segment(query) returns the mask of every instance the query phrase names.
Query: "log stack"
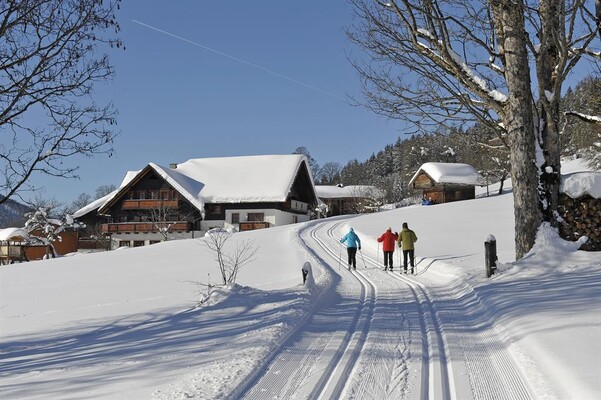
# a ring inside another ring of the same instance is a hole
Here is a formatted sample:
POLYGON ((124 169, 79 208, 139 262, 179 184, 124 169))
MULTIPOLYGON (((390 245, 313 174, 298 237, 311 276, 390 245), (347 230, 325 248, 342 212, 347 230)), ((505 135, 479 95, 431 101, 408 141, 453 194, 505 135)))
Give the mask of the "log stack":
POLYGON ((561 237, 567 240, 575 241, 584 236, 588 236, 588 241, 580 247, 581 250, 594 251, 601 251, 601 200, 587 195, 574 199, 563 193, 559 196, 559 205, 558 210, 560 215, 563 220, 560 224, 559 231, 561 237))

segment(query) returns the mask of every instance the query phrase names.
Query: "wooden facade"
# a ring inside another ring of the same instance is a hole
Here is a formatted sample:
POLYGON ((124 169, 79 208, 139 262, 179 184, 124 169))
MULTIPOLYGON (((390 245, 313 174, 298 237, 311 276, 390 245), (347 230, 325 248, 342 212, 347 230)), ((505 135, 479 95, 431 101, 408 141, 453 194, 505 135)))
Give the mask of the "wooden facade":
POLYGON ((106 235, 116 233, 143 233, 158 232, 160 227, 169 226, 170 232, 186 232, 192 230, 200 230, 201 213, 163 178, 156 173, 151 167, 147 166, 134 180, 120 190, 118 194, 106 205, 101 208, 98 213, 107 216, 107 220, 101 224, 101 234, 106 235))
POLYGON ((438 204, 464 200, 475 199, 475 185, 462 184, 456 183, 441 183, 437 182, 426 173, 422 171, 413 181, 412 185, 414 189, 422 191, 422 198, 429 200, 433 204, 438 204))
MULTIPOLYGON (((291 184, 287 198, 280 202, 202 202, 203 210, 199 209, 201 201, 192 202, 188 200, 192 194, 180 192, 173 186, 149 164, 126 185, 121 188, 108 202, 95 211, 93 216, 87 213, 84 217, 88 226, 96 226, 97 236, 106 236, 117 234, 157 233, 160 227, 169 226, 169 232, 194 232, 203 230, 203 221, 210 227, 210 221, 226 221, 226 212, 238 214, 247 210, 244 217, 262 215, 261 210, 275 210, 294 215, 308 215, 311 208, 316 206, 317 200, 312 180, 306 162, 301 162, 291 184)), ((248 223, 240 229, 254 229, 268 227, 274 223, 265 220, 245 219, 237 224, 248 223)), ((296 216, 292 218, 293 222, 297 220, 296 216)))

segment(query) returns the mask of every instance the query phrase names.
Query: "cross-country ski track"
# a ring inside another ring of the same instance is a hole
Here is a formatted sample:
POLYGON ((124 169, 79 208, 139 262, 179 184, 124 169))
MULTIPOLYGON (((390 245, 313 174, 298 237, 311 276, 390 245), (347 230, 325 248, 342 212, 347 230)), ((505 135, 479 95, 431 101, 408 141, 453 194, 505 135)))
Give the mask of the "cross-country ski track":
POLYGON ((396 264, 394 272, 385 272, 377 259, 360 251, 357 255, 357 270, 348 271, 346 261, 346 251, 340 243, 342 221, 310 224, 300 234, 302 241, 314 258, 331 276, 331 286, 321 294, 319 301, 309 316, 247 380, 232 393, 232 398, 259 399, 527 399, 536 397, 506 346, 502 334, 468 285, 459 282, 451 287, 441 287, 426 279, 423 273, 435 260, 417 259, 417 275, 400 274, 400 267, 396 264))

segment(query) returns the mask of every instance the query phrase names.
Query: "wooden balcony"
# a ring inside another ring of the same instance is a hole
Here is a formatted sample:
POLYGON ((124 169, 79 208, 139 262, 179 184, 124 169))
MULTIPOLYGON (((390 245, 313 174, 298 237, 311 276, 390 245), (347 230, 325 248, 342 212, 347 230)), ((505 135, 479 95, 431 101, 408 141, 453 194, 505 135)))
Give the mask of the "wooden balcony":
POLYGON ((239 225, 239 230, 241 231, 245 231, 252 230, 269 228, 271 223, 267 222, 240 222, 239 225))
POLYGON ((189 222, 184 221, 182 222, 168 222, 155 224, 150 222, 135 222, 102 224, 102 234, 123 233, 149 233, 158 232, 156 225, 162 226, 172 224, 169 230, 171 232, 185 232, 190 231, 191 225, 189 222))
POLYGON ((176 209, 178 206, 178 200, 173 200, 147 199, 143 200, 139 199, 124 200, 122 209, 132 210, 130 209, 164 209, 169 208, 176 209))

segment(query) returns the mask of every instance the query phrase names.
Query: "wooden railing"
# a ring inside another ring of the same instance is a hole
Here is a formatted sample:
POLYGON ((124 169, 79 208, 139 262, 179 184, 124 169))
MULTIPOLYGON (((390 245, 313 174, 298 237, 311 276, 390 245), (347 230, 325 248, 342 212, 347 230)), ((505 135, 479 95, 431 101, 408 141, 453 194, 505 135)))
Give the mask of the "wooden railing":
POLYGON ((172 232, 176 232, 189 231, 191 224, 185 221, 183 222, 166 222, 162 223, 140 222, 114 223, 102 224, 102 234, 119 233, 143 233, 158 232, 157 226, 164 227, 171 225, 169 231, 172 232))
POLYGON ((178 208, 178 200, 172 200, 148 199, 146 200, 124 200, 123 204, 122 209, 145 209, 178 208))
POLYGON ((242 231, 246 231, 251 230, 269 228, 271 223, 267 222, 240 222, 239 225, 239 230, 242 231))

